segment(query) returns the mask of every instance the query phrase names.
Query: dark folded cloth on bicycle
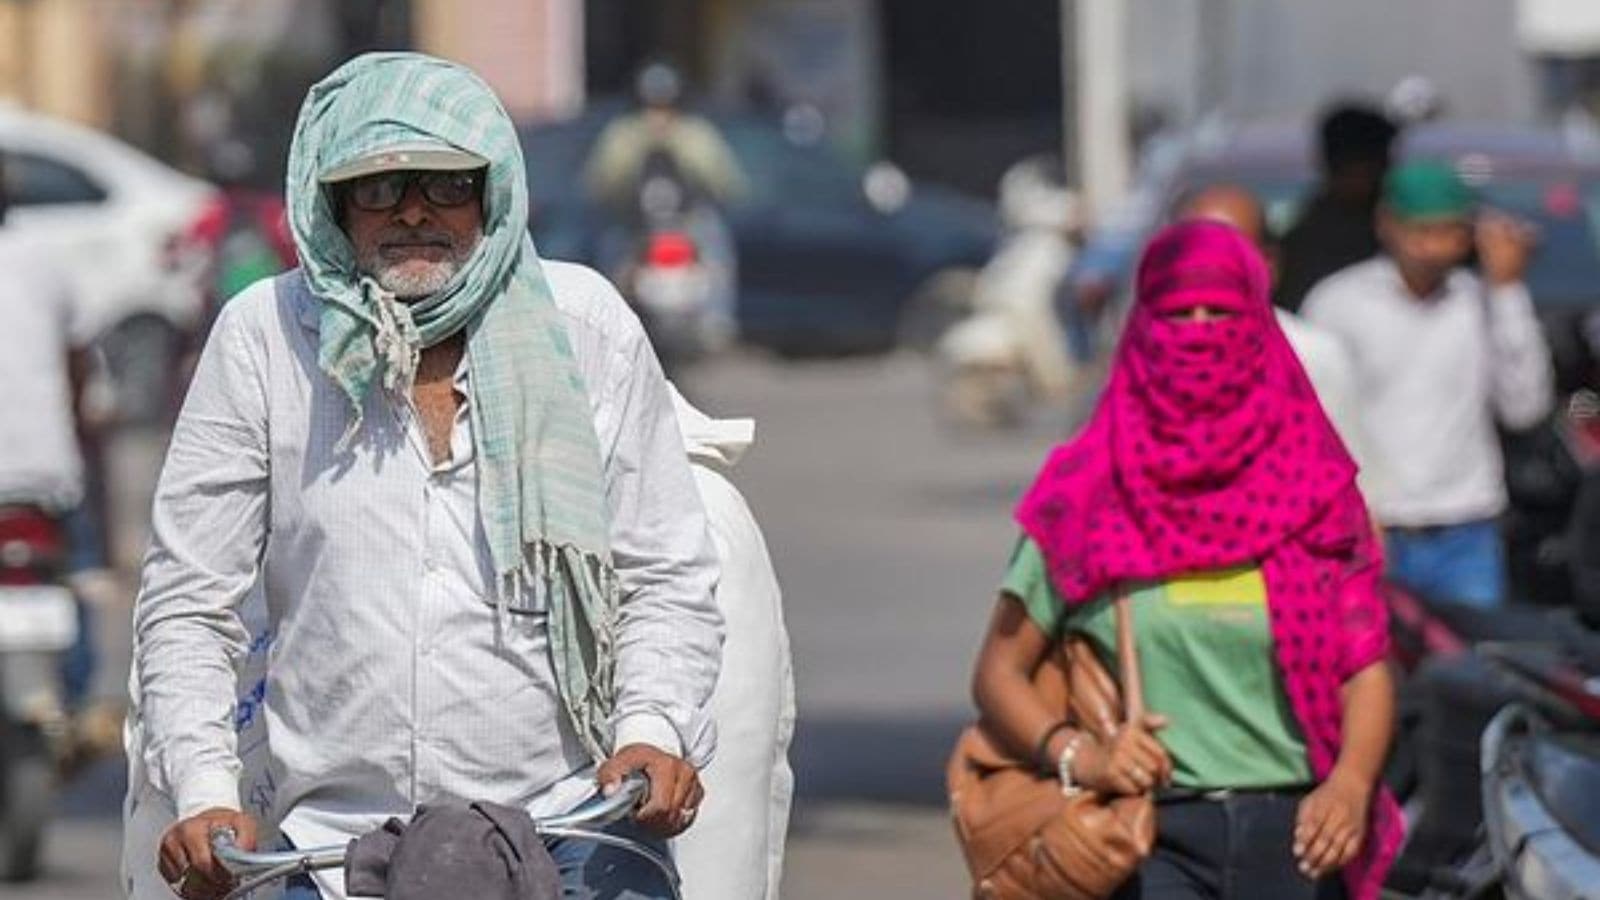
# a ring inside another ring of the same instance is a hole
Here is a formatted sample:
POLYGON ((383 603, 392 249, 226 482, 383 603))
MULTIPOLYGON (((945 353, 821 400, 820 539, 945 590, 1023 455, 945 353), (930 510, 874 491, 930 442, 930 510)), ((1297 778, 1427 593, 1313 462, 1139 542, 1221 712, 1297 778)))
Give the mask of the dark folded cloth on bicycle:
POLYGON ((396 818, 350 843, 344 871, 348 896, 384 897, 388 900, 453 900, 555 900, 562 895, 557 867, 526 812, 486 801, 464 805, 423 806, 409 824, 396 818))

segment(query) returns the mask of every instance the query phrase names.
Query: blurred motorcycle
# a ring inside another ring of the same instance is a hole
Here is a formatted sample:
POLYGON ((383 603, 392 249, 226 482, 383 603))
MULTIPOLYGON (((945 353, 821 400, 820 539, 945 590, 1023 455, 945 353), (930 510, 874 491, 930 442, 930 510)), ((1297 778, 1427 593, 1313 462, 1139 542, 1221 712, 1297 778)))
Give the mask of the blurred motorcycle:
POLYGON ((68 749, 70 726, 62 680, 62 656, 77 640, 79 623, 75 598, 63 582, 67 543, 61 520, 35 505, 0 505, 0 881, 27 881, 37 874, 43 838, 53 806, 58 766, 68 749))
POLYGON ((639 178, 631 218, 631 248, 614 277, 641 320, 664 367, 670 372, 707 354, 724 348, 734 337, 728 311, 733 283, 731 242, 718 240, 727 228, 714 204, 698 195, 669 152, 657 149, 647 156, 639 178))

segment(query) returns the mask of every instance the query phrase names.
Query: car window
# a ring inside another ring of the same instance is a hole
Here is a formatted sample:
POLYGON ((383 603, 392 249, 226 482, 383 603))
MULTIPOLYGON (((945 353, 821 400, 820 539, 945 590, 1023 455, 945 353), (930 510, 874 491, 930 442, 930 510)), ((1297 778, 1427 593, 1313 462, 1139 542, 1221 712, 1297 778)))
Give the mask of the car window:
POLYGON ((78 168, 34 154, 9 151, 5 158, 5 179, 10 202, 16 206, 80 204, 102 203, 107 199, 107 193, 99 184, 78 168))

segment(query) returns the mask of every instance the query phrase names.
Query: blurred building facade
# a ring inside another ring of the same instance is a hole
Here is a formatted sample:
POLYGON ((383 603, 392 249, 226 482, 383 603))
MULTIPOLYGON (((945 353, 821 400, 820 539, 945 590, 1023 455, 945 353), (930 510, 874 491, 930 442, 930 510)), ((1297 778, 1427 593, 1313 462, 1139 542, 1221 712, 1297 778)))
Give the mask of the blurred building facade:
MULTIPOLYGON (((0 97, 113 130, 190 169, 205 172, 218 140, 237 138, 257 150, 260 181, 272 181, 303 89, 344 57, 369 48, 414 47, 463 61, 484 74, 518 119, 568 115, 592 98, 628 94, 634 74, 648 60, 676 62, 699 93, 712 102, 779 113, 799 108, 816 117, 836 149, 862 163, 889 157, 911 172, 988 194, 1005 165, 1025 155, 1074 146, 1062 136, 1075 130, 1071 96, 1072 16, 1078 0, 666 0, 0 0, 0 97)), ((1241 117, 1306 115, 1334 95, 1380 95, 1405 76, 1421 73, 1437 84, 1454 114, 1472 118, 1522 119, 1550 106, 1552 93, 1600 94, 1600 2, 1591 0, 1347 0, 1324 4, 1293 0, 1128 0, 1126 6, 1130 131, 1142 132, 1157 122, 1184 123, 1218 108, 1241 117)))
POLYGON ((1600 60, 1600 3, 1589 0, 1346 0, 1335 3, 1306 3, 1295 0, 1130 0, 1130 73, 1135 105, 1146 113, 1184 122, 1218 109, 1241 118, 1300 116, 1338 95, 1382 96, 1406 76, 1423 75, 1439 89, 1451 115, 1478 120, 1528 120, 1547 108, 1548 84, 1541 74, 1542 60, 1600 60))

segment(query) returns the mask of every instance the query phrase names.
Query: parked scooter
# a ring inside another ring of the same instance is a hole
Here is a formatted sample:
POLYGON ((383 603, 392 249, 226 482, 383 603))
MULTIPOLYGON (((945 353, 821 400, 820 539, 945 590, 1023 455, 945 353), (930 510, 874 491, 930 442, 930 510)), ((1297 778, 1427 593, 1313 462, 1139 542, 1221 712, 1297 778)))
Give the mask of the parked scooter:
POLYGON ((1600 898, 1600 581, 1593 576, 1600 550, 1600 470, 1591 467, 1580 488, 1567 541, 1573 560, 1573 606, 1577 624, 1558 645, 1509 645, 1489 649, 1494 658, 1541 688, 1532 702, 1507 707, 1489 724, 1482 745, 1482 800, 1485 817, 1485 853, 1506 897, 1515 900, 1538 898, 1600 898))
POLYGON ((1600 897, 1600 687, 1595 678, 1596 669, 1562 671, 1560 666, 1541 672, 1567 713, 1578 713, 1583 721, 1565 723, 1529 705, 1515 704, 1501 711, 1490 724, 1483 741, 1482 768, 1486 845, 1489 868, 1507 900, 1575 900, 1600 897))
POLYGON ((970 312, 947 329, 934 346, 939 370, 941 402, 946 417, 961 424, 991 427, 1021 424, 1033 403, 1061 403, 1082 380, 1067 352, 1067 340, 1054 311, 1054 293, 1069 268, 1080 223, 1077 196, 1063 184, 1058 159, 1033 156, 1014 165, 1000 181, 999 206, 1008 231, 992 259, 981 269, 973 285, 970 312))
POLYGON ((37 874, 43 838, 52 811, 59 760, 67 750, 70 726, 62 684, 61 658, 77 639, 79 624, 75 598, 63 582, 67 543, 60 521, 36 505, 0 505, 0 881, 27 881, 37 874))
MULTIPOLYGON (((1600 637, 1580 609, 1555 610, 1521 607, 1489 611, 1423 599, 1397 588, 1390 588, 1396 660, 1409 682, 1402 696, 1400 742, 1386 778, 1402 799, 1409 823, 1407 843, 1390 876, 1387 887, 1401 896, 1440 898, 1491 897, 1505 871, 1489 850, 1505 833, 1507 816, 1488 807, 1516 798, 1517 822, 1527 818, 1525 792, 1503 788, 1508 777, 1527 779, 1527 759, 1507 759, 1504 738, 1490 747, 1485 736, 1495 734, 1493 723, 1509 708, 1536 710, 1538 719, 1569 732, 1596 731, 1600 723, 1600 637), (1491 764, 1500 776, 1491 789, 1491 764)), ((1536 893, 1525 896, 1578 897, 1586 894, 1536 893)), ((1514 840, 1506 846, 1523 853, 1523 845, 1514 840)), ((1502 722, 1502 739, 1510 728, 1502 722)))

